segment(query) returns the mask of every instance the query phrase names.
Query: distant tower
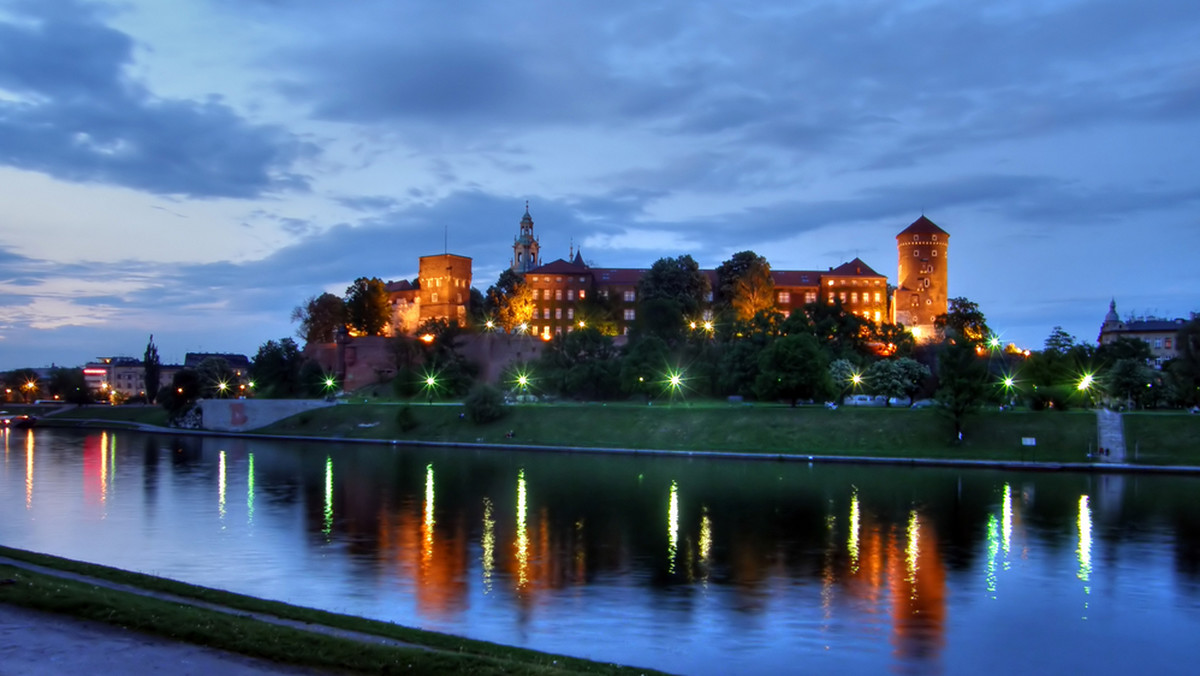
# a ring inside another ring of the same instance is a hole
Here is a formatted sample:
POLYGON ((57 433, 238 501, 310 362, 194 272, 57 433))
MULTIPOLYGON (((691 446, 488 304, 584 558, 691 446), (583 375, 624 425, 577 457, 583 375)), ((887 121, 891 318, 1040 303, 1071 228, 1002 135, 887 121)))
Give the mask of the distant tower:
POLYGON ((527 200, 525 212, 519 226, 521 231, 514 241, 511 269, 519 274, 523 274, 541 265, 539 254, 539 243, 533 234, 533 220, 529 212, 529 205, 527 200))
POLYGON ((898 251, 898 278, 893 303, 896 321, 911 329, 919 343, 936 337, 934 322, 937 316, 947 312, 948 302, 948 233, 923 215, 896 236, 898 251))

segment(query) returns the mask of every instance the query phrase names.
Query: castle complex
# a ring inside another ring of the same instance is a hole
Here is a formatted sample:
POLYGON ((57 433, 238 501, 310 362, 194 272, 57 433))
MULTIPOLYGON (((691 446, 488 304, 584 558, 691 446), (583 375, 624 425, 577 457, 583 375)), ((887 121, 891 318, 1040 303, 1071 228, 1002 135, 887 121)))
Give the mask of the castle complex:
MULTIPOLYGON (((898 284, 893 291, 885 277, 859 258, 825 270, 772 270, 776 308, 786 315, 814 302, 841 303, 845 310, 873 322, 903 323, 919 341, 934 337, 934 319, 948 310, 948 233, 923 216, 896 235, 898 254, 898 284)), ((571 257, 543 264, 532 218, 527 204, 514 241, 510 269, 523 276, 533 293, 534 312, 526 330, 547 339, 589 324, 588 309, 601 306, 618 334, 627 334, 638 318, 638 283, 648 268, 598 268, 586 264, 581 253, 573 250, 571 257)), ((405 281, 388 283, 393 311, 393 331, 412 334, 423 321, 440 318, 466 325, 471 281, 471 259, 450 254, 421 257, 418 285, 405 281)), ((713 289, 717 286, 716 270, 704 270, 713 289)))

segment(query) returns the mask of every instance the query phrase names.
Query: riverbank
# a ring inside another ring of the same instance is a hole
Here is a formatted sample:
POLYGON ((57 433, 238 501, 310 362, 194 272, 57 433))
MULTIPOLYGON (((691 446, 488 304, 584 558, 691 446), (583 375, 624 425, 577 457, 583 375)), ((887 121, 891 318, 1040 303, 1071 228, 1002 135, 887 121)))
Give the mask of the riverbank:
MULTIPOLYGON (((335 673, 512 674, 642 674, 655 672, 548 654, 397 626, 392 624, 325 612, 204 588, 155 577, 0 546, 0 603, 116 626, 126 630, 160 636, 180 643, 179 652, 184 652, 183 644, 194 644, 283 664, 335 673)), ((101 646, 76 646, 74 650, 105 649, 101 646)), ((26 620, 38 621, 36 616, 24 616, 26 620)))
MULTIPOLYGON (((538 404, 511 406, 502 420, 480 426, 468 421, 461 406, 436 404, 348 403, 302 413, 245 435, 283 437, 561 449, 601 449, 831 458, 840 460, 869 459, 1063 465, 1091 465, 1098 447, 1095 411, 980 411, 969 418, 963 440, 958 440, 948 419, 934 409, 789 407, 698 402, 648 405, 616 404, 538 404)), ((1132 465, 1200 467, 1200 417, 1181 413, 1126 413, 1128 461, 1132 465)), ((112 411, 115 425, 136 425, 140 420, 125 408, 88 407, 45 419, 45 425, 75 425, 85 418, 101 419, 112 411)), ((155 424, 157 411, 142 408, 146 423, 155 424)))

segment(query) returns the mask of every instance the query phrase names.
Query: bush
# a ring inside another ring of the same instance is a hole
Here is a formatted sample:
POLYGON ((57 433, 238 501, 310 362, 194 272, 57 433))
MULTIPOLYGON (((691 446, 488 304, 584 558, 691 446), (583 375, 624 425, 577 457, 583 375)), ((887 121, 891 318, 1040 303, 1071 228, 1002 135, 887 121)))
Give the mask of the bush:
POLYGON ((406 404, 399 407, 396 416, 396 423, 399 429, 404 432, 409 432, 416 428, 419 424, 414 415, 410 405, 406 404))
POLYGON ((475 424, 484 424, 501 419, 507 412, 504 406, 503 395, 499 389, 486 383, 481 383, 473 387, 464 402, 467 417, 475 424))

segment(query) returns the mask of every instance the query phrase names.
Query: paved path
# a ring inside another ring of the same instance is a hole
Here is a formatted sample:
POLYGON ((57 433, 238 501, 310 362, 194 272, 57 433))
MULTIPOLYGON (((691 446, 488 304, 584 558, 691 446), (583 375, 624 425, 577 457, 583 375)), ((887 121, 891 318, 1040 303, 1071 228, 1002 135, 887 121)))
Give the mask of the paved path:
POLYGON ((1100 449, 1105 449, 1098 458, 1101 462, 1125 463, 1125 446, 1121 414, 1105 408, 1097 409, 1098 440, 1100 449))
MULTIPOLYGON (((215 674, 242 676, 315 675, 336 673, 282 664, 190 644, 97 622, 0 603, 0 676, 79 674, 102 676, 153 674, 196 676, 215 674)), ((193 599, 122 584, 0 556, 0 563, 117 590, 199 607, 311 632, 369 643, 423 649, 427 648, 382 637, 244 611, 193 599)))

